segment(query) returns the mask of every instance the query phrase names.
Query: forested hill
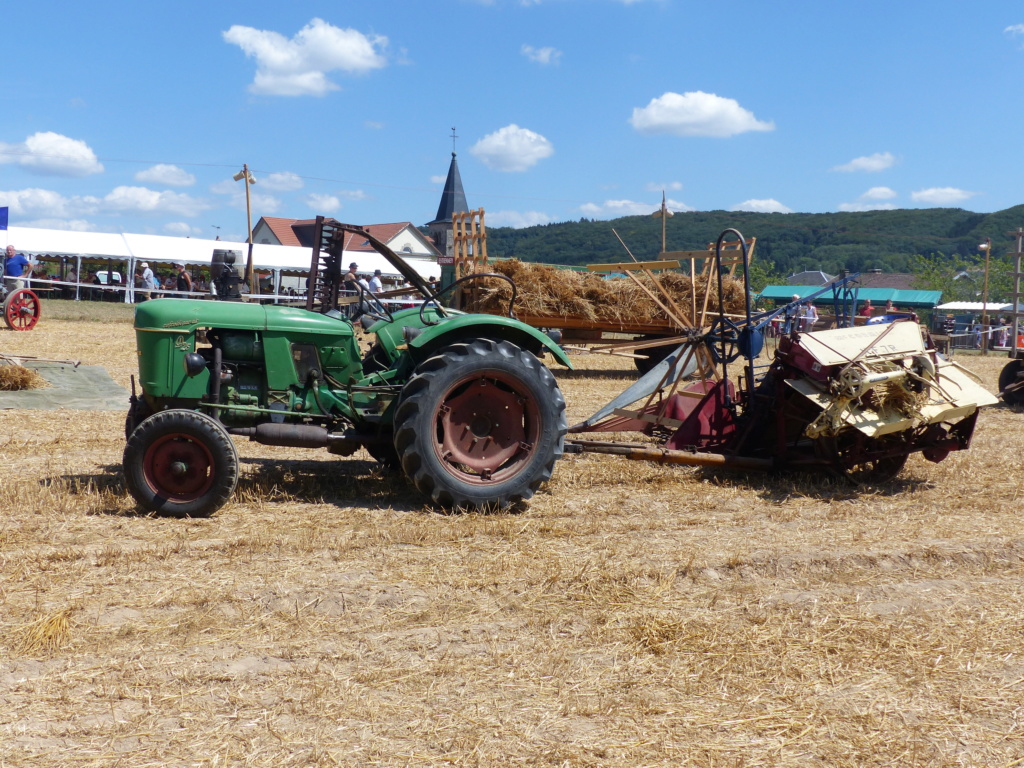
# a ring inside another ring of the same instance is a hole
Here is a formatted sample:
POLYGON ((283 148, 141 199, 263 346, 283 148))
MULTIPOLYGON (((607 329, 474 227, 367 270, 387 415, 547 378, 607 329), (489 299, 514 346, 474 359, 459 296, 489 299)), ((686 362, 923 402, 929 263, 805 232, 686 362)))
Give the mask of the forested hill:
MULTIPOLYGON (((782 275, 818 269, 834 274, 844 268, 854 271, 878 269, 889 272, 906 272, 911 255, 957 255, 968 257, 978 253, 978 244, 991 237, 994 254, 1004 254, 1015 246, 1007 233, 1024 225, 1024 205, 989 214, 975 213, 961 209, 913 209, 813 214, 793 213, 787 214, 716 211, 675 213, 667 222, 667 250, 697 250, 714 241, 725 228, 737 228, 746 238, 757 237, 755 256, 761 267, 782 275)), ((515 258, 532 262, 579 265, 630 260, 612 230, 617 232, 638 260, 654 260, 661 248, 661 219, 648 216, 630 216, 608 221, 582 220, 517 229, 501 227, 487 229, 488 251, 491 258, 515 258)))

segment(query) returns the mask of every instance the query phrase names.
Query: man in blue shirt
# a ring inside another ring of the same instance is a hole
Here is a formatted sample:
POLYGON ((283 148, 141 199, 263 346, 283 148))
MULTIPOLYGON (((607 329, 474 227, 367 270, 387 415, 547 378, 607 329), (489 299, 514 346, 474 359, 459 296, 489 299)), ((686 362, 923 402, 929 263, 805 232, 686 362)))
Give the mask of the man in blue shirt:
POLYGON ((8 245, 6 249, 5 268, 4 272, 8 289, 15 290, 25 287, 25 283, 22 278, 27 277, 31 271, 31 264, 27 258, 22 254, 16 252, 13 245, 8 245))

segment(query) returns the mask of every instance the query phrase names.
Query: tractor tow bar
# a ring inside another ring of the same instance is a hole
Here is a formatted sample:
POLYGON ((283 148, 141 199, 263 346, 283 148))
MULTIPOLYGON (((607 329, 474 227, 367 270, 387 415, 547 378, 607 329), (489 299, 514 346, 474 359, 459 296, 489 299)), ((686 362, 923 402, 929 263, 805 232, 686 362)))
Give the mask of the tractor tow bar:
POLYGON ((638 445, 626 445, 622 443, 573 439, 567 439, 565 445, 566 453, 598 453, 622 456, 631 460, 648 461, 664 464, 676 464, 696 466, 709 466, 741 470, 769 471, 777 467, 772 459, 737 456, 680 450, 638 445))

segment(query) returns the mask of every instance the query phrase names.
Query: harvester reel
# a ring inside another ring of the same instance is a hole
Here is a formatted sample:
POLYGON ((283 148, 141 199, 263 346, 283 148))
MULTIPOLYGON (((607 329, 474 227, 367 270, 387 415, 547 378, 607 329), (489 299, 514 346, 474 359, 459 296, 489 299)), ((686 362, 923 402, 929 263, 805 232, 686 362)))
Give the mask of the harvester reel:
POLYGON ((3 317, 6 324, 11 330, 20 331, 32 330, 38 322, 40 315, 40 300, 36 293, 29 289, 21 288, 9 293, 3 303, 3 317))

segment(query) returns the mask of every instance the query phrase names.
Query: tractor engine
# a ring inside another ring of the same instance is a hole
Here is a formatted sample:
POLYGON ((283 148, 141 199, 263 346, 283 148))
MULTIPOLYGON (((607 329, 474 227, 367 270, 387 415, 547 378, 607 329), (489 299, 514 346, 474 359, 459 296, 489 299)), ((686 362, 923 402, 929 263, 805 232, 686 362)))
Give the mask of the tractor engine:
MULTIPOLYGON (((207 361, 211 374, 211 399, 228 406, 247 406, 265 409, 269 408, 266 371, 263 344, 259 333, 254 331, 218 330, 211 331, 206 335, 212 346, 197 350, 207 361)), ((266 421, 270 418, 264 413, 229 408, 221 411, 221 419, 226 426, 233 427, 251 426, 260 421, 266 421)), ((283 394, 290 400, 286 393, 275 393, 275 400, 279 408, 291 410, 291 402, 281 403, 283 394)))

